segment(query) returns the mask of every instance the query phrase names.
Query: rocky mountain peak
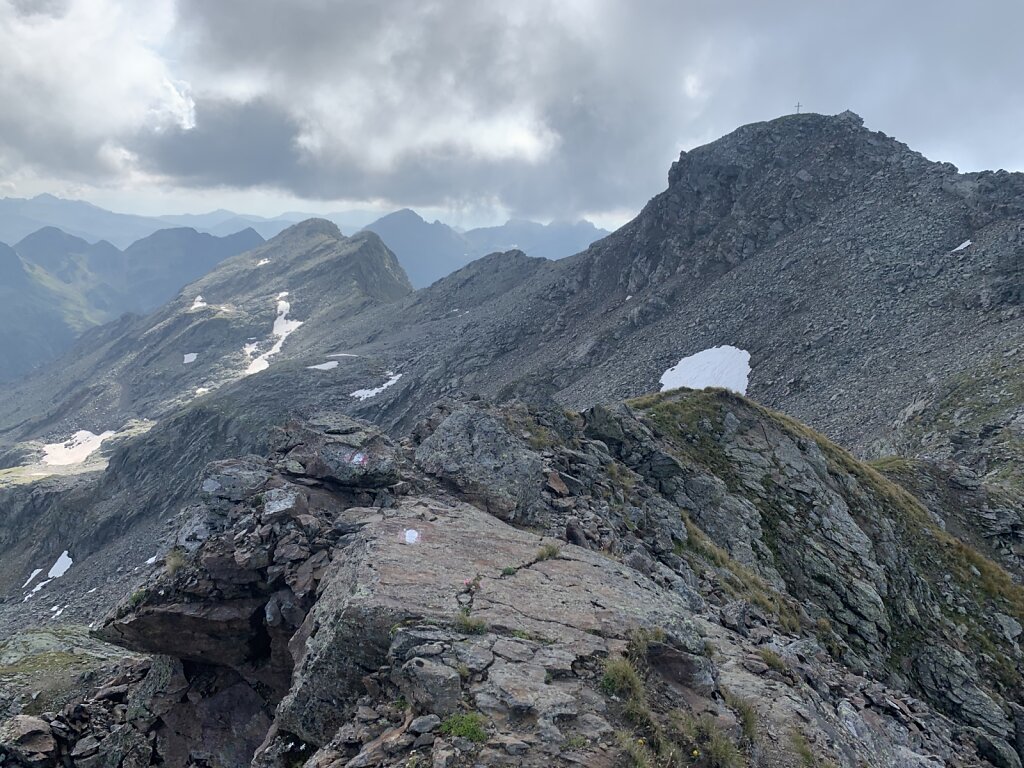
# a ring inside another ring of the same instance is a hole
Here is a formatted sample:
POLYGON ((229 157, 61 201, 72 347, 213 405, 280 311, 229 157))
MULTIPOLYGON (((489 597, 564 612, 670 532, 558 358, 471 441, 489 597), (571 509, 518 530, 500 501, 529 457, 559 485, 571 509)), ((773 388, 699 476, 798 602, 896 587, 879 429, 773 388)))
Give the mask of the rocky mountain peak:
POLYGON ((280 243, 305 238, 325 237, 340 240, 345 238, 336 224, 326 219, 318 218, 311 218, 298 223, 286 229, 269 242, 280 243))
POLYGON ((16 244, 15 248, 24 253, 40 251, 44 249, 60 248, 66 250, 84 250, 89 247, 89 243, 83 239, 66 233, 56 227, 48 226, 40 229, 24 238, 16 244))

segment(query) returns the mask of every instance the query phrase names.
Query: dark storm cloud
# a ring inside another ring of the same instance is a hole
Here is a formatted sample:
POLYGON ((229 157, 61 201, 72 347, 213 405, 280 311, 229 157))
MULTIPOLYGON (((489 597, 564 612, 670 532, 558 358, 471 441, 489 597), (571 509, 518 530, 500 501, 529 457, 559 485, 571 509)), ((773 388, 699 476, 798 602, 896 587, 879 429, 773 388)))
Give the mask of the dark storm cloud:
MULTIPOLYGON (((409 0, 178 0, 173 10, 176 24, 156 48, 167 68, 162 77, 182 84, 162 120, 142 119, 117 126, 116 144, 132 151, 136 167, 166 175, 171 183, 191 187, 268 187, 310 198, 386 199, 396 205, 499 204, 526 216, 561 216, 636 207, 663 187, 666 171, 680 149, 714 139, 741 124, 790 112, 798 99, 813 111, 832 113, 853 109, 872 127, 896 136, 929 156, 973 169, 988 167, 1024 168, 1024 147, 1017 139, 1024 112, 1019 74, 1024 71, 1024 48, 1016 41, 1024 20, 1024 3, 988 0, 970 4, 941 0, 839 2, 720 0, 695 1, 523 0, 518 3, 409 0), (185 99, 195 98, 194 128, 186 107, 185 99)), ((81 129, 90 115, 75 115, 76 131, 59 118, 39 132, 19 116, 31 111, 31 93, 22 89, 25 107, 17 103, 0 121, 0 154, 81 174, 92 162, 110 172, 110 137, 81 129)), ((116 0, 68 0, 71 6, 114 4, 116 0)))
POLYGON ((227 185, 241 188, 268 184, 286 186, 300 180, 294 172, 299 160, 294 144, 299 127, 287 113, 262 100, 241 103, 221 100, 199 100, 195 105, 195 126, 188 129, 176 126, 157 132, 147 132, 136 137, 130 148, 148 164, 171 173, 183 184, 200 187, 227 185))

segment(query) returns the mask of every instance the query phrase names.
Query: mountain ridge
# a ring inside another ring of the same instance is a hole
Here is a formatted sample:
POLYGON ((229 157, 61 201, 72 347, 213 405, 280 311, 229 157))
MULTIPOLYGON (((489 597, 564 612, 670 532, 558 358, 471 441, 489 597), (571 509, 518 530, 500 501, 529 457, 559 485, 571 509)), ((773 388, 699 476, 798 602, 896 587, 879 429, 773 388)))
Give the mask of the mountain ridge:
MULTIPOLYGON (((93 744, 58 706, 17 721, 26 741, 47 746, 23 759, 47 767, 80 749, 119 763, 127 743, 147 760, 187 763, 202 746, 233 766, 446 764, 704 765, 707 754, 773 768, 818 764, 1021 766, 1024 593, 1024 486, 1015 470, 1024 405, 1016 363, 1024 325, 1019 265, 1024 254, 1024 174, 960 174, 843 114, 791 116, 748 126, 679 156, 661 192, 627 225, 566 260, 550 261, 515 251, 491 254, 416 292, 395 256, 372 231, 346 238, 327 220, 302 221, 257 249, 227 259, 152 315, 94 329, 72 355, 0 397, 0 503, 10 512, 0 524, 0 625, 14 630, 67 610, 68 621, 101 622, 103 639, 155 658, 117 669, 97 656, 107 695, 65 682, 55 690, 106 724, 129 702, 161 716, 131 715, 93 744), (663 373, 695 352, 728 344, 750 355, 749 392, 660 390, 663 373), (81 429, 110 435, 80 464, 55 469, 39 458, 81 429), (33 599, 34 579, 68 551, 77 564, 33 599), (228 716, 230 737, 214 735, 212 710, 228 716)), ((24 707, 36 677, 14 686, 24 707)))

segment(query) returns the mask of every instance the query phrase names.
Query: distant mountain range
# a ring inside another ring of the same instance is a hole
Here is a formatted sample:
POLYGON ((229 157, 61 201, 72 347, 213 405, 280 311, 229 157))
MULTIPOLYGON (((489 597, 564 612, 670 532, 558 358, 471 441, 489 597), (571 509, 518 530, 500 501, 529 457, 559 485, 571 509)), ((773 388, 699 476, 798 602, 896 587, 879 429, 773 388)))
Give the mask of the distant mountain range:
MULTIPOLYGON (((546 225, 524 220, 511 220, 500 226, 460 231, 440 221, 429 223, 412 210, 403 209, 379 218, 377 212, 362 210, 343 211, 321 216, 348 233, 368 229, 378 234, 398 257, 415 287, 423 287, 478 258, 493 252, 517 249, 531 255, 555 260, 575 254, 609 233, 584 220, 574 223, 556 222, 546 225)), ((69 200, 43 194, 30 199, 0 198, 0 242, 12 245, 45 227, 53 227, 90 243, 105 241, 122 250, 162 229, 184 227, 221 238, 250 228, 264 239, 270 239, 294 224, 317 216, 307 212, 288 212, 269 218, 222 209, 202 214, 179 214, 150 217, 115 213, 83 201, 69 200)))
MULTIPOLYGON (((0 345, 0 381, 9 381, 65 351, 79 333, 129 312, 145 315, 173 297, 183 286, 209 272, 224 259, 256 247, 311 215, 293 211, 271 219, 221 209, 207 213, 145 217, 111 212, 91 204, 44 194, 31 199, 0 198, 0 243, 11 243, 0 251, 0 294, 8 297, 0 313, 6 331, 0 345)), ((517 249, 553 260, 574 254, 608 233, 587 222, 542 224, 514 219, 505 225, 461 232, 441 222, 428 223, 415 212, 404 209, 374 220, 375 212, 355 210, 328 216, 337 227, 375 232, 394 253, 416 288, 424 287, 490 252, 517 249)))
POLYGON ((403 209, 378 219, 364 228, 378 234, 397 256, 415 288, 425 287, 477 259, 492 253, 519 249, 530 256, 556 260, 578 253, 609 233, 586 221, 573 223, 556 222, 546 225, 524 220, 511 220, 502 226, 472 229, 462 233, 437 220, 430 224, 410 209, 403 209))
POLYGON ((135 242, 123 251, 104 240, 92 243, 53 227, 45 227, 18 241, 13 248, 0 244, 0 322, 5 330, 0 340, 0 381, 9 381, 62 353, 83 330, 113 320, 127 312, 146 314, 172 298, 181 287, 209 272, 225 259, 263 244, 263 238, 250 228, 222 238, 188 228, 162 229, 135 242))

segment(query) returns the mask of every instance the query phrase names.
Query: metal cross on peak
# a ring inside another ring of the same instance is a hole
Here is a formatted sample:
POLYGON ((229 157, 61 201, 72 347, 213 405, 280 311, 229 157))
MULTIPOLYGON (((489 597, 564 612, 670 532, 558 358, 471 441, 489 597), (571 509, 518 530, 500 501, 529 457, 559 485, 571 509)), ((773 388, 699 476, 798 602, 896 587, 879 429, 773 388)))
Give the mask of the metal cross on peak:
POLYGON ((795 106, 797 115, 801 113, 801 109, 803 105, 798 101, 796 105, 795 106))

